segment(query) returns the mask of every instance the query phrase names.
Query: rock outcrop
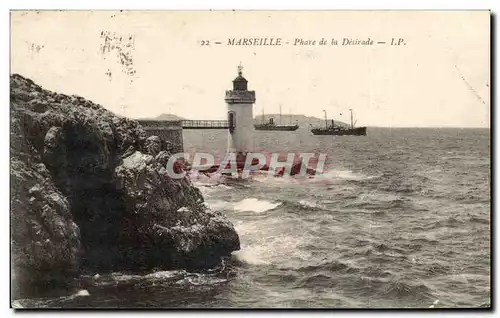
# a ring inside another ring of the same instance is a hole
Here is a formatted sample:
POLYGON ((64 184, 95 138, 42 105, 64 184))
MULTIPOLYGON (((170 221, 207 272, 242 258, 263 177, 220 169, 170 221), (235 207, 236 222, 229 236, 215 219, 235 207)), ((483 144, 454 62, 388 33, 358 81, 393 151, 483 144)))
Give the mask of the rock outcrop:
POLYGON ((137 122, 116 116, 102 107, 80 97, 57 94, 44 89, 20 75, 11 75, 11 232, 13 287, 22 293, 39 285, 48 286, 61 284, 84 269, 103 270, 145 270, 153 268, 204 268, 214 266, 224 256, 239 248, 239 238, 232 225, 222 214, 208 210, 199 191, 186 179, 171 179, 166 172, 166 164, 170 156, 154 136, 148 138, 137 122))

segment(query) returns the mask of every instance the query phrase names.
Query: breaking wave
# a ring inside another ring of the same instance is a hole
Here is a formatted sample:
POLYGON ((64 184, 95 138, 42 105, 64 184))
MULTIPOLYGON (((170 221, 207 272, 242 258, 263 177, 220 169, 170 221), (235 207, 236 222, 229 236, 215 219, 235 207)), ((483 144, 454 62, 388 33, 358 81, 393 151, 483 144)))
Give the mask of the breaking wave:
POLYGON ((369 180, 380 177, 381 176, 368 176, 360 173, 356 173, 350 170, 329 170, 322 174, 317 177, 319 178, 335 180, 343 180, 354 181, 369 180))
POLYGON ((239 202, 234 205, 234 210, 243 212, 244 211, 249 211, 259 213, 274 209, 282 204, 280 202, 276 203, 274 203, 270 201, 265 200, 261 200, 254 198, 246 198, 239 202))

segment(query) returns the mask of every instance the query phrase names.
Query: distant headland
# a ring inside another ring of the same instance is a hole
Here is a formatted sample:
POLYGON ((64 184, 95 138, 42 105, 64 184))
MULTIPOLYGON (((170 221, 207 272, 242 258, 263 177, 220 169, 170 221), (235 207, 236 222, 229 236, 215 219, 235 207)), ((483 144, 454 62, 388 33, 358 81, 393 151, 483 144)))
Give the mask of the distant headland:
MULTIPOLYGON (((254 117, 254 123, 257 124, 269 121, 270 118, 273 118, 276 123, 287 124, 297 124, 301 127, 308 127, 312 126, 314 127, 321 126, 325 126, 325 120, 317 117, 298 114, 282 114, 280 120, 280 114, 266 114, 264 115, 258 115, 254 117)), ((167 113, 163 113, 155 117, 147 118, 143 119, 162 120, 169 120, 173 121, 180 120, 188 120, 188 118, 184 118, 176 115, 167 113)), ((348 124, 335 119, 335 125, 342 126, 349 126, 348 124)))

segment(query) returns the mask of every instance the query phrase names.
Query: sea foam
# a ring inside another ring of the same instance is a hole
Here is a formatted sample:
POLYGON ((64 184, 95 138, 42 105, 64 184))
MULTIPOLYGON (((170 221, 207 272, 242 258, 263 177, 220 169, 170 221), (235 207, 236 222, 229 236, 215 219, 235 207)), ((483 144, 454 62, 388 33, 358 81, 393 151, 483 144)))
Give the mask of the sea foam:
POLYGON ((250 211, 260 213, 270 210, 271 210, 281 205, 280 201, 279 203, 273 203, 269 201, 265 200, 261 200, 254 198, 247 198, 235 204, 234 209, 236 211, 250 211))

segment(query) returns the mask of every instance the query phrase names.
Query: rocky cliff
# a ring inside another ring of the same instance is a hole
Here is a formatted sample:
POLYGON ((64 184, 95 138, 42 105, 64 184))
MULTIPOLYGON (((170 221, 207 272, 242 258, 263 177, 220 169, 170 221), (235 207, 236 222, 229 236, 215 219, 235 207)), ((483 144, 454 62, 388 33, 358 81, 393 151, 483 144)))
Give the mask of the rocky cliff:
POLYGON ((199 191, 186 179, 170 179, 164 169, 171 154, 162 149, 157 137, 147 137, 137 122, 119 117, 82 97, 59 94, 46 90, 20 75, 12 75, 10 79, 11 145, 11 243, 13 286, 16 293, 24 294, 38 286, 48 287, 63 284, 83 270, 147 270, 153 268, 204 268, 214 266, 224 256, 239 248, 239 238, 232 225, 221 213, 208 210, 199 191))

